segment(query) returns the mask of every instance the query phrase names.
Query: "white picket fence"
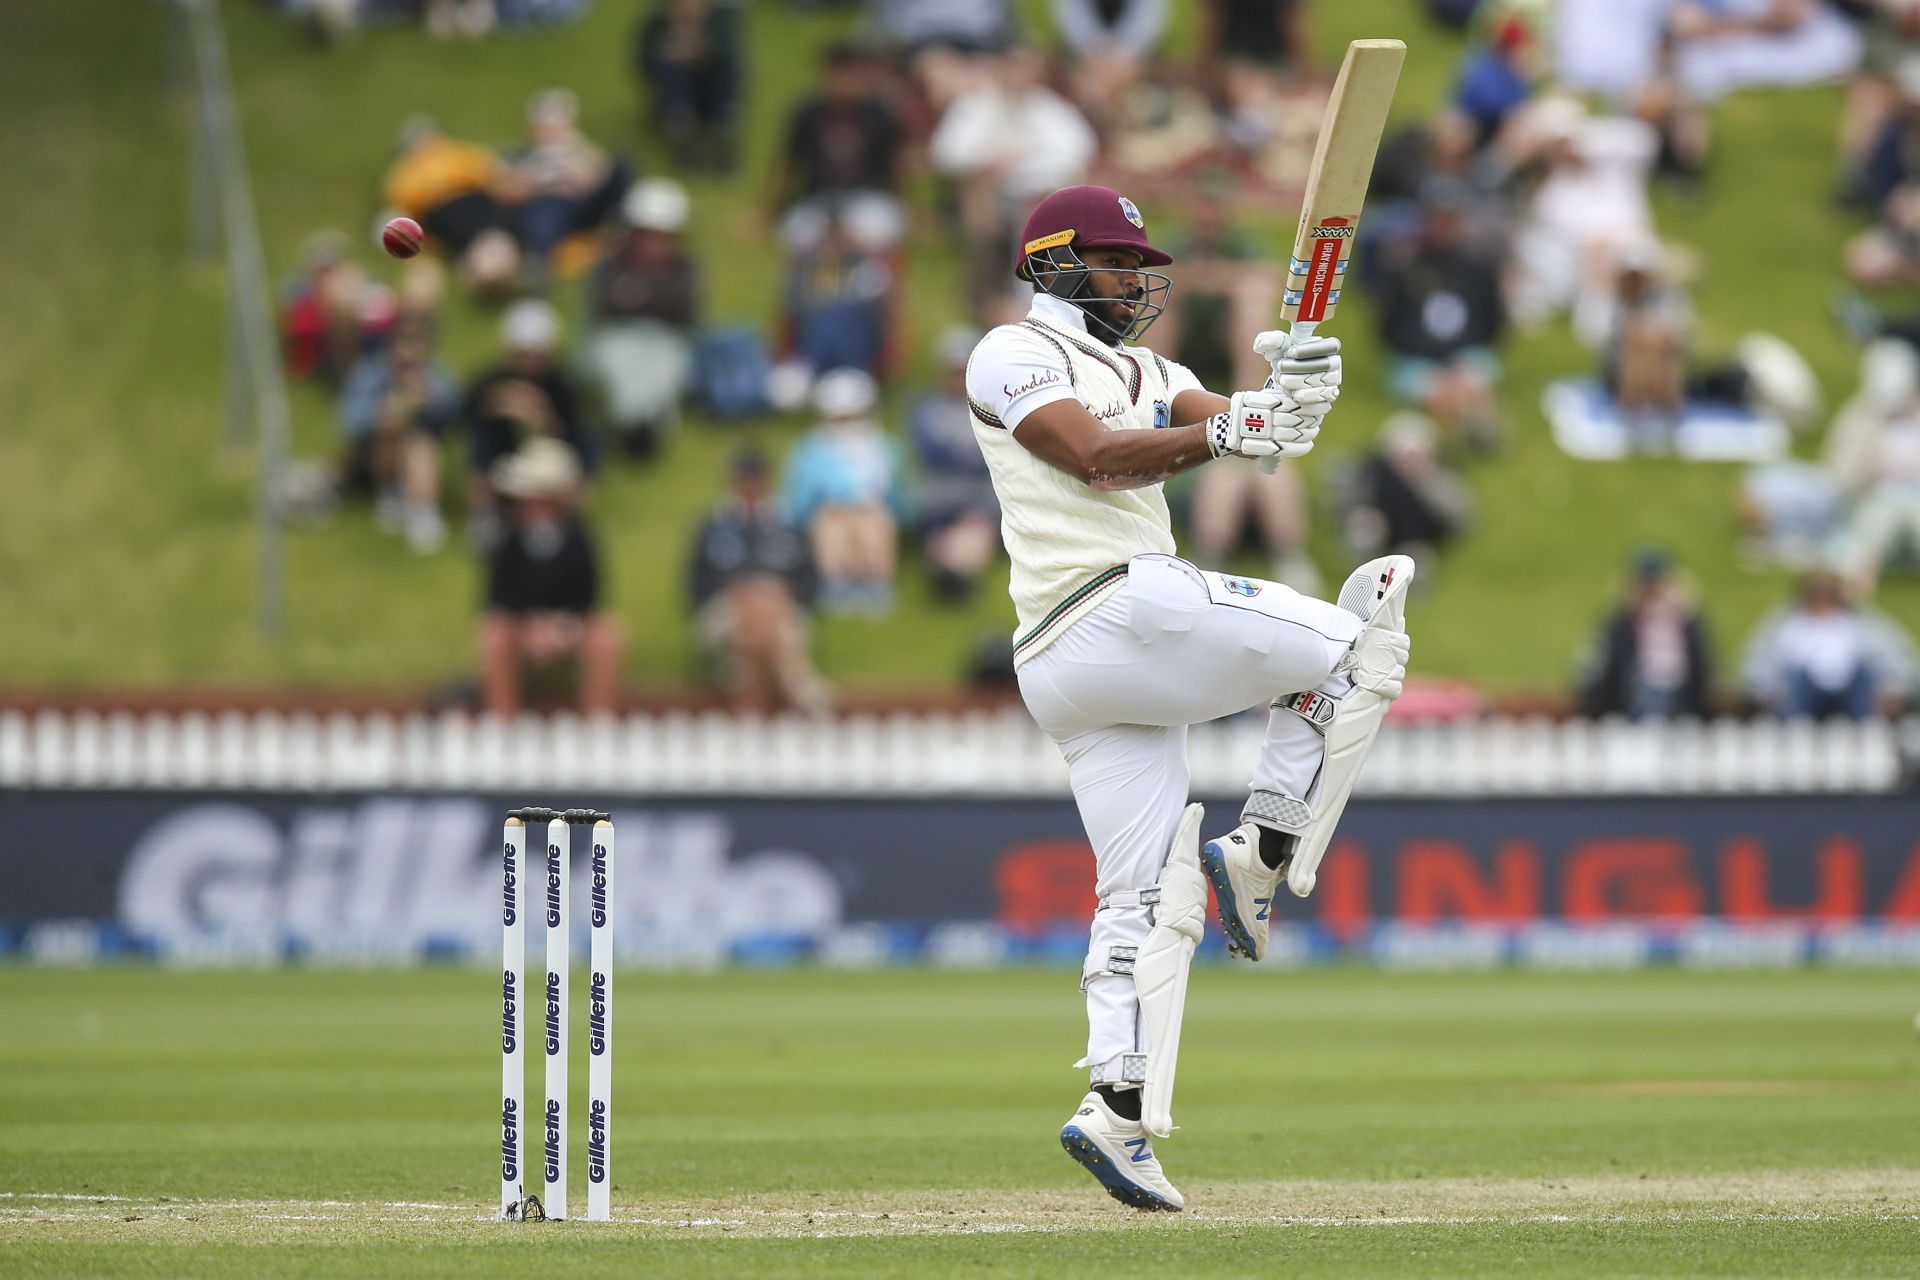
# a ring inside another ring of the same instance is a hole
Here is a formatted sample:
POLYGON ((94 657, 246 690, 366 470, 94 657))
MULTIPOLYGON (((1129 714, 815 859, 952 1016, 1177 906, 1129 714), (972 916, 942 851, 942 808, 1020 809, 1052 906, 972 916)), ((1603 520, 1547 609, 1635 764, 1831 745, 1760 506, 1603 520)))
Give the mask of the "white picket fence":
MULTIPOLYGON (((631 794, 913 795, 930 794, 1062 795, 1066 773, 1056 750, 1021 711, 987 714, 860 717, 828 722, 683 714, 585 720, 564 715, 509 722, 464 716, 0 712, 0 788, 367 790, 498 790, 547 797, 611 792, 631 794)), ((1920 723, 1806 724, 1761 721, 1657 724, 1493 719, 1452 723, 1388 723, 1360 782, 1361 793, 1377 796, 1831 793, 1887 792, 1905 786, 1902 741, 1920 742, 1920 723)), ((1191 730, 1192 787, 1199 793, 1230 794, 1245 786, 1263 722, 1248 716, 1191 730)))

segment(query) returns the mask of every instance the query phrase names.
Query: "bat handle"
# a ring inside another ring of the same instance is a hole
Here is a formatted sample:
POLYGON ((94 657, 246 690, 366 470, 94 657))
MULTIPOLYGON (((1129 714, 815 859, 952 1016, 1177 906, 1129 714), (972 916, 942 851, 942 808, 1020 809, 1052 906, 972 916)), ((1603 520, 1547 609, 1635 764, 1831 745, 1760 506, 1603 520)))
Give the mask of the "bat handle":
MULTIPOLYGON (((1297 345, 1312 338, 1318 326, 1319 321, 1294 321, 1290 326, 1289 333, 1293 344, 1297 345)), ((1259 465, 1264 474, 1270 475, 1276 473, 1282 460, 1277 456, 1269 456, 1261 459, 1259 465)))

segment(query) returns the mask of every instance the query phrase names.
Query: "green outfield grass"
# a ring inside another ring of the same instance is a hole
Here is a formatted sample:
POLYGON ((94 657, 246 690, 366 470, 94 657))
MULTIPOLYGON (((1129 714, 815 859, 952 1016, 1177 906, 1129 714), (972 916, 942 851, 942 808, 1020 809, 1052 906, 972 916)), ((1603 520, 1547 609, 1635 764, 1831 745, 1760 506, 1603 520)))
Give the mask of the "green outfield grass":
MULTIPOLYGON (((1351 969, 1290 975, 1211 966, 1196 975, 1178 1110, 1183 1128, 1158 1150, 1192 1205, 1187 1215, 1142 1217, 1113 1203, 1060 1151, 1054 1134, 1076 1098, 1080 1003, 1069 971, 621 974, 617 994, 614 1224, 496 1224, 497 989, 485 971, 228 973, 0 968, 0 1275, 527 1275, 544 1268, 684 1276, 775 1275, 1911 1275, 1920 1227, 1920 1050, 1912 1026, 1920 991, 1911 975, 1853 972, 1404 975, 1351 969)), ((575 1124, 573 1205, 584 1205, 584 1126, 575 1124)), ((574 1118, 582 1116, 585 1073, 576 1030, 574 1118)))
MULTIPOLYGON (((222 450, 222 272, 187 260, 188 101, 169 87, 159 6, 81 2, 14 6, 0 51, 0 135, 9 164, 0 209, 11 252, 0 256, 0 387, 11 498, 0 509, 0 682, 75 685, 139 682, 431 683, 469 671, 476 572, 459 548, 418 561, 359 511, 291 541, 288 637, 271 645, 254 633, 250 460, 222 450)), ((1411 607, 1421 674, 1470 677, 1498 689, 1557 687, 1607 600, 1630 548, 1653 540, 1671 546, 1699 584, 1723 655, 1786 587, 1784 576, 1745 572, 1734 557, 1731 467, 1667 463, 1575 464, 1551 446, 1536 406, 1549 378, 1593 363, 1561 327, 1515 341, 1506 354, 1510 452, 1472 473, 1481 515, 1472 538, 1427 577, 1433 587, 1411 607)), ((460 135, 509 142, 528 92, 558 82, 579 90, 593 135, 647 156, 627 67, 633 4, 603 2, 577 27, 474 44, 434 44, 412 29, 375 30, 349 49, 325 52, 255 3, 224 5, 268 259, 276 277, 292 269, 302 240, 322 227, 368 232, 389 142, 403 117, 426 109, 460 135)), ((1838 92, 1742 95, 1717 109, 1715 162, 1700 204, 1660 203, 1664 231, 1701 254, 1703 349, 1719 354, 1751 328, 1781 333, 1812 359, 1833 402, 1850 389, 1854 360, 1824 313, 1849 223, 1828 205, 1838 92)), ((609 547, 614 602, 632 624, 631 678, 654 685, 698 678, 681 585, 692 523, 718 492, 724 457, 745 436, 782 448, 795 422, 731 430, 693 422, 661 465, 615 467, 594 501, 609 547)), ((696 177, 694 238, 709 269, 714 319, 765 319, 777 290, 777 250, 754 211, 787 107, 811 80, 815 51, 854 19, 852 8, 814 17, 769 2, 753 5, 747 161, 737 178, 696 177)), ((832 621, 819 628, 819 652, 830 677, 867 686, 951 683, 977 640, 1012 626, 999 579, 965 610, 937 608, 912 571, 893 619, 832 621)), ((1446 91, 1460 43, 1394 0, 1317 5, 1316 37, 1330 59, 1351 36, 1405 35, 1412 47, 1396 110, 1403 120, 1428 114, 1446 91)), ((1387 407, 1366 308, 1350 304, 1336 326, 1348 343, 1349 390, 1309 471, 1367 444, 1387 407)), ((959 313, 959 264, 923 197, 908 286, 915 336, 924 342, 959 313)), ((331 407, 316 391, 295 389, 297 452, 321 458, 336 447, 331 407)), ((487 357, 493 318, 462 302, 449 316, 448 354, 464 370, 487 357)), ((1283 252, 1294 209, 1246 208, 1238 212, 1283 252)), ((1920 589, 1893 582, 1884 602, 1908 623, 1920 623, 1920 589)), ((1335 582, 1346 567, 1323 519, 1314 550, 1335 582)), ((1179 5, 1178 51, 1192 46, 1191 10, 1179 5)), ((1042 0, 1022 5, 1041 32, 1042 0)))

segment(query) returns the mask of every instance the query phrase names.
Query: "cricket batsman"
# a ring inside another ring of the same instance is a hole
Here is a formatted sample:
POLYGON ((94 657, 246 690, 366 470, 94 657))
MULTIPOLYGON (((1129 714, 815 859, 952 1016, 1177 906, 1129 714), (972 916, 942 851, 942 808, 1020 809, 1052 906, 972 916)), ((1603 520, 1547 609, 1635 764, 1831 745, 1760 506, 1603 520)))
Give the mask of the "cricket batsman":
POLYGON ((1309 453, 1342 383, 1338 339, 1261 332, 1253 345, 1273 371, 1264 387, 1223 396, 1203 388, 1190 370, 1136 343, 1166 306, 1171 256, 1152 245, 1138 206, 1115 190, 1089 185, 1055 191, 1027 219, 1014 272, 1036 288, 1028 317, 988 333, 973 351, 966 376, 972 416, 999 500, 1018 624, 1014 655, 1023 699, 1037 723, 1058 743, 1096 860, 1098 901, 1082 983, 1087 1005, 1090 1089, 1060 1133, 1065 1150, 1122 1202, 1147 1211, 1184 1208, 1149 1144, 1171 1131, 1171 1101, 1189 965, 1203 931, 1209 882, 1230 947, 1257 961, 1266 951, 1269 910, 1282 878, 1304 898, 1389 703, 1401 693, 1408 650, 1403 603, 1415 566, 1406 556, 1382 557, 1355 569, 1332 604, 1277 584, 1201 570, 1178 557, 1162 482, 1219 458, 1294 459, 1309 453), (1236 828, 1201 844, 1202 805, 1188 803, 1187 726, 1266 704, 1269 723, 1236 828))

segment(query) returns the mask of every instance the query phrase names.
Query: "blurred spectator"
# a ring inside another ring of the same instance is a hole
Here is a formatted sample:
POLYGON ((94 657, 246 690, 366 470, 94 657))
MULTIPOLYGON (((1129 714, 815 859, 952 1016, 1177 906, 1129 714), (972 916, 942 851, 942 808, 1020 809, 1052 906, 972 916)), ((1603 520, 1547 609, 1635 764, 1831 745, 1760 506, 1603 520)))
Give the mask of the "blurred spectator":
POLYGON ((1893 712, 1905 705, 1914 687, 1915 665, 1911 640, 1893 621, 1878 612, 1849 602, 1840 576, 1820 570, 1804 579, 1796 603, 1765 618, 1748 641, 1742 665, 1745 687, 1756 700, 1773 713, 1792 718, 1868 718, 1878 711, 1893 712))
POLYGON ((497 529, 491 477, 500 463, 535 438, 552 437, 570 446, 582 467, 590 471, 595 458, 578 391, 555 357, 561 330, 553 307, 541 300, 522 300, 503 313, 501 328, 503 352, 501 362, 481 372, 469 387, 462 410, 470 435, 470 504, 475 540, 484 544, 497 529))
POLYGON ((1204 386, 1225 392, 1261 386, 1270 372, 1243 335, 1264 329, 1280 300, 1284 281, 1272 262, 1269 246, 1232 222, 1235 188, 1230 175, 1217 174, 1201 180, 1201 197, 1189 215, 1186 238, 1171 248, 1180 266, 1179 287, 1173 291, 1155 330, 1155 346, 1192 370, 1204 386))
POLYGON ((1386 378, 1397 397, 1424 410, 1449 434, 1483 451, 1497 449, 1501 438, 1496 391, 1500 365, 1495 350, 1506 322, 1498 263, 1466 246, 1462 216, 1471 195, 1461 183, 1443 175, 1429 179, 1422 192, 1419 238, 1405 261, 1383 263, 1379 288, 1381 338, 1390 355, 1386 378))
POLYGON ((1168 0, 1052 0, 1054 25, 1071 63, 1068 80, 1080 105, 1096 120, 1109 121, 1125 95, 1138 81, 1165 34, 1169 19, 1168 0))
POLYGON ((878 390, 870 376, 847 368, 820 377, 813 398, 823 421, 803 437, 788 458, 780 496, 787 518, 807 532, 821 583, 821 605, 829 611, 883 614, 891 609, 898 523, 906 506, 898 445, 873 420, 878 390))
POLYGON ((1710 713, 1713 685, 1711 652, 1703 619, 1694 605, 1674 583, 1670 563, 1663 553, 1649 550, 1636 557, 1627 595, 1598 633, 1585 665, 1578 697, 1583 714, 1590 716, 1623 716, 1635 719, 1702 718, 1710 713))
POLYGON ((404 532, 410 546, 421 555, 436 551, 444 540, 445 526, 440 507, 440 441, 460 410, 460 395, 453 377, 432 355, 430 327, 417 320, 399 325, 385 349, 363 357, 349 377, 340 397, 339 410, 348 445, 347 475, 353 479, 363 478, 375 496, 377 517, 383 526, 404 532))
POLYGON ((1471 48, 1461 66, 1453 90, 1452 108, 1472 123, 1476 149, 1494 139, 1513 111, 1526 102, 1549 70, 1549 56, 1539 40, 1542 19, 1538 14, 1512 11, 1513 6, 1506 6, 1509 10, 1491 21, 1485 40, 1471 48))
POLYGON ((941 336, 938 347, 943 382, 917 396, 908 411, 908 432, 918 466, 920 526, 923 552, 938 596, 955 601, 968 598, 999 549, 999 509, 985 459, 975 435, 965 383, 966 366, 979 334, 956 328, 941 336))
POLYGON ((283 291, 280 319, 284 360, 290 375, 317 379, 330 388, 337 388, 363 354, 383 341, 397 319, 398 309, 392 291, 369 278, 363 268, 347 257, 348 240, 338 232, 325 232, 310 239, 303 251, 301 269, 283 291))
POLYGON ((422 0, 423 14, 428 34, 441 39, 453 37, 478 38, 491 32, 499 17, 495 0, 422 0))
POLYGON ((826 49, 820 91, 796 105, 788 121, 783 161, 777 172, 776 208, 786 208, 798 202, 875 193, 898 196, 905 134, 896 109, 876 86, 877 65, 871 54, 852 44, 836 44, 826 49))
POLYGON ((737 711, 773 712, 790 708, 816 714, 826 709, 828 692, 808 653, 809 611, 817 585, 806 536, 786 521, 770 497, 764 460, 756 451, 745 450, 734 459, 732 494, 709 514, 695 537, 689 584, 701 639, 737 711))
POLYGON ((480 639, 483 690, 487 712, 503 717, 520 714, 525 668, 548 668, 570 659, 577 665, 578 707, 583 714, 609 714, 615 709, 624 641, 618 621, 603 607, 601 570, 596 539, 576 509, 582 475, 574 452, 555 439, 533 439, 517 452, 501 460, 493 475, 493 487, 512 504, 510 527, 490 553, 480 639))
POLYGON ((1194 561, 1206 568, 1227 570, 1232 555, 1250 542, 1269 562, 1268 577, 1309 594, 1320 589, 1319 575, 1306 549, 1309 507, 1299 468, 1282 467, 1269 476, 1257 466, 1227 459, 1219 465, 1203 468, 1191 486, 1191 532, 1194 561))
POLYGON ((1604 323, 1607 333, 1602 343, 1604 383, 1637 435, 1664 438, 1671 432, 1687 406, 1693 313, 1684 292, 1659 276, 1657 251, 1636 246, 1621 254, 1614 293, 1603 321, 1597 308, 1576 327, 1598 330, 1604 323))
POLYGON ((1020 221, 1041 196, 1083 180, 1097 150, 1097 136, 1080 110, 1045 86, 1046 60, 1035 50, 1017 47, 1000 59, 993 80, 956 98, 938 124, 928 145, 931 167, 955 184, 962 231, 969 249, 975 306, 984 301, 981 292, 1003 278, 1020 221))
POLYGON ((512 216, 502 197, 518 195, 520 185, 511 168, 490 148, 449 139, 429 117, 412 117, 403 128, 395 157, 384 180, 385 203, 419 221, 428 235, 449 249, 465 284, 483 293, 497 292, 510 283, 519 267, 519 250, 512 231, 512 216))
POLYGON ((889 41, 911 55, 932 46, 966 54, 993 53, 1005 48, 1013 33, 1013 18, 1008 0, 872 0, 873 20, 876 29, 889 41))
POLYGON ((650 124, 663 135, 677 166, 731 171, 735 162, 743 64, 738 13, 734 6, 709 0, 658 0, 653 12, 641 21, 637 44, 637 68, 651 95, 650 124))
POLYGON ((1344 509, 1344 530, 1357 555, 1408 554, 1420 559, 1441 548, 1465 528, 1471 509, 1470 497, 1462 480, 1443 465, 1436 450, 1434 424, 1419 413, 1404 411, 1391 415, 1381 427, 1378 446, 1361 464, 1344 509))
POLYGON ((570 91, 549 88, 533 95, 526 109, 527 144, 510 159, 519 186, 516 219, 520 244, 531 263, 541 270, 554 249, 571 235, 597 227, 611 216, 627 186, 626 167, 584 136, 578 126, 579 99, 570 91))
POLYGON ((1920 84, 1920 6, 1904 0, 1862 0, 1867 11, 1863 19, 1864 45, 1862 67, 1848 80, 1838 138, 1841 166, 1841 192, 1849 204, 1878 205, 1868 194, 1869 175, 1889 128, 1907 108, 1920 84))
POLYGON ((1809 85, 1843 78, 1859 65, 1862 39, 1852 24, 1824 0, 1679 0, 1671 10, 1667 30, 1674 43, 1674 65, 1677 79, 1690 95, 1706 102, 1738 89, 1809 85))
POLYGON ((1229 58, 1249 59, 1275 71, 1300 71, 1312 64, 1312 41, 1303 0, 1207 0, 1199 65, 1212 70, 1229 58))
POLYGON ((1862 361, 1862 390, 1840 410, 1828 433, 1825 463, 1840 494, 1849 505, 1840 537, 1840 558, 1854 588, 1870 595, 1888 558, 1903 551, 1909 563, 1920 561, 1920 357, 1904 342, 1884 340, 1870 347, 1862 361))
POLYGON ((589 302, 589 328, 585 342, 585 362, 598 384, 616 440, 629 454, 650 455, 674 426, 691 372, 693 331, 698 315, 701 277, 680 236, 691 206, 683 188, 668 179, 647 179, 633 185, 622 206, 623 234, 613 243, 595 270, 589 302))
POLYGON ((1899 97, 1875 134, 1851 177, 1851 190, 1857 201, 1875 215, 1875 225, 1854 237, 1846 249, 1847 272, 1857 283, 1871 288, 1905 285, 1920 279, 1920 60, 1906 66, 1898 81, 1899 97))
POLYGON ((1515 116, 1516 150, 1539 156, 1544 171, 1527 202, 1515 235, 1513 269, 1508 281, 1510 314, 1521 324, 1537 325, 1569 306, 1592 305, 1594 296, 1612 293, 1618 254, 1626 248, 1654 243, 1655 235, 1646 184, 1660 146, 1654 130, 1640 120, 1623 117, 1589 118, 1578 101, 1563 96, 1539 100, 1515 116))
POLYGON ((886 197, 860 196, 836 204, 806 203, 794 208, 780 225, 787 252, 786 321, 787 343, 797 376, 793 393, 774 397, 786 408, 800 402, 812 376, 836 369, 858 369, 879 377, 887 371, 894 348, 895 290, 898 277, 897 246, 903 232, 900 204, 886 197))

